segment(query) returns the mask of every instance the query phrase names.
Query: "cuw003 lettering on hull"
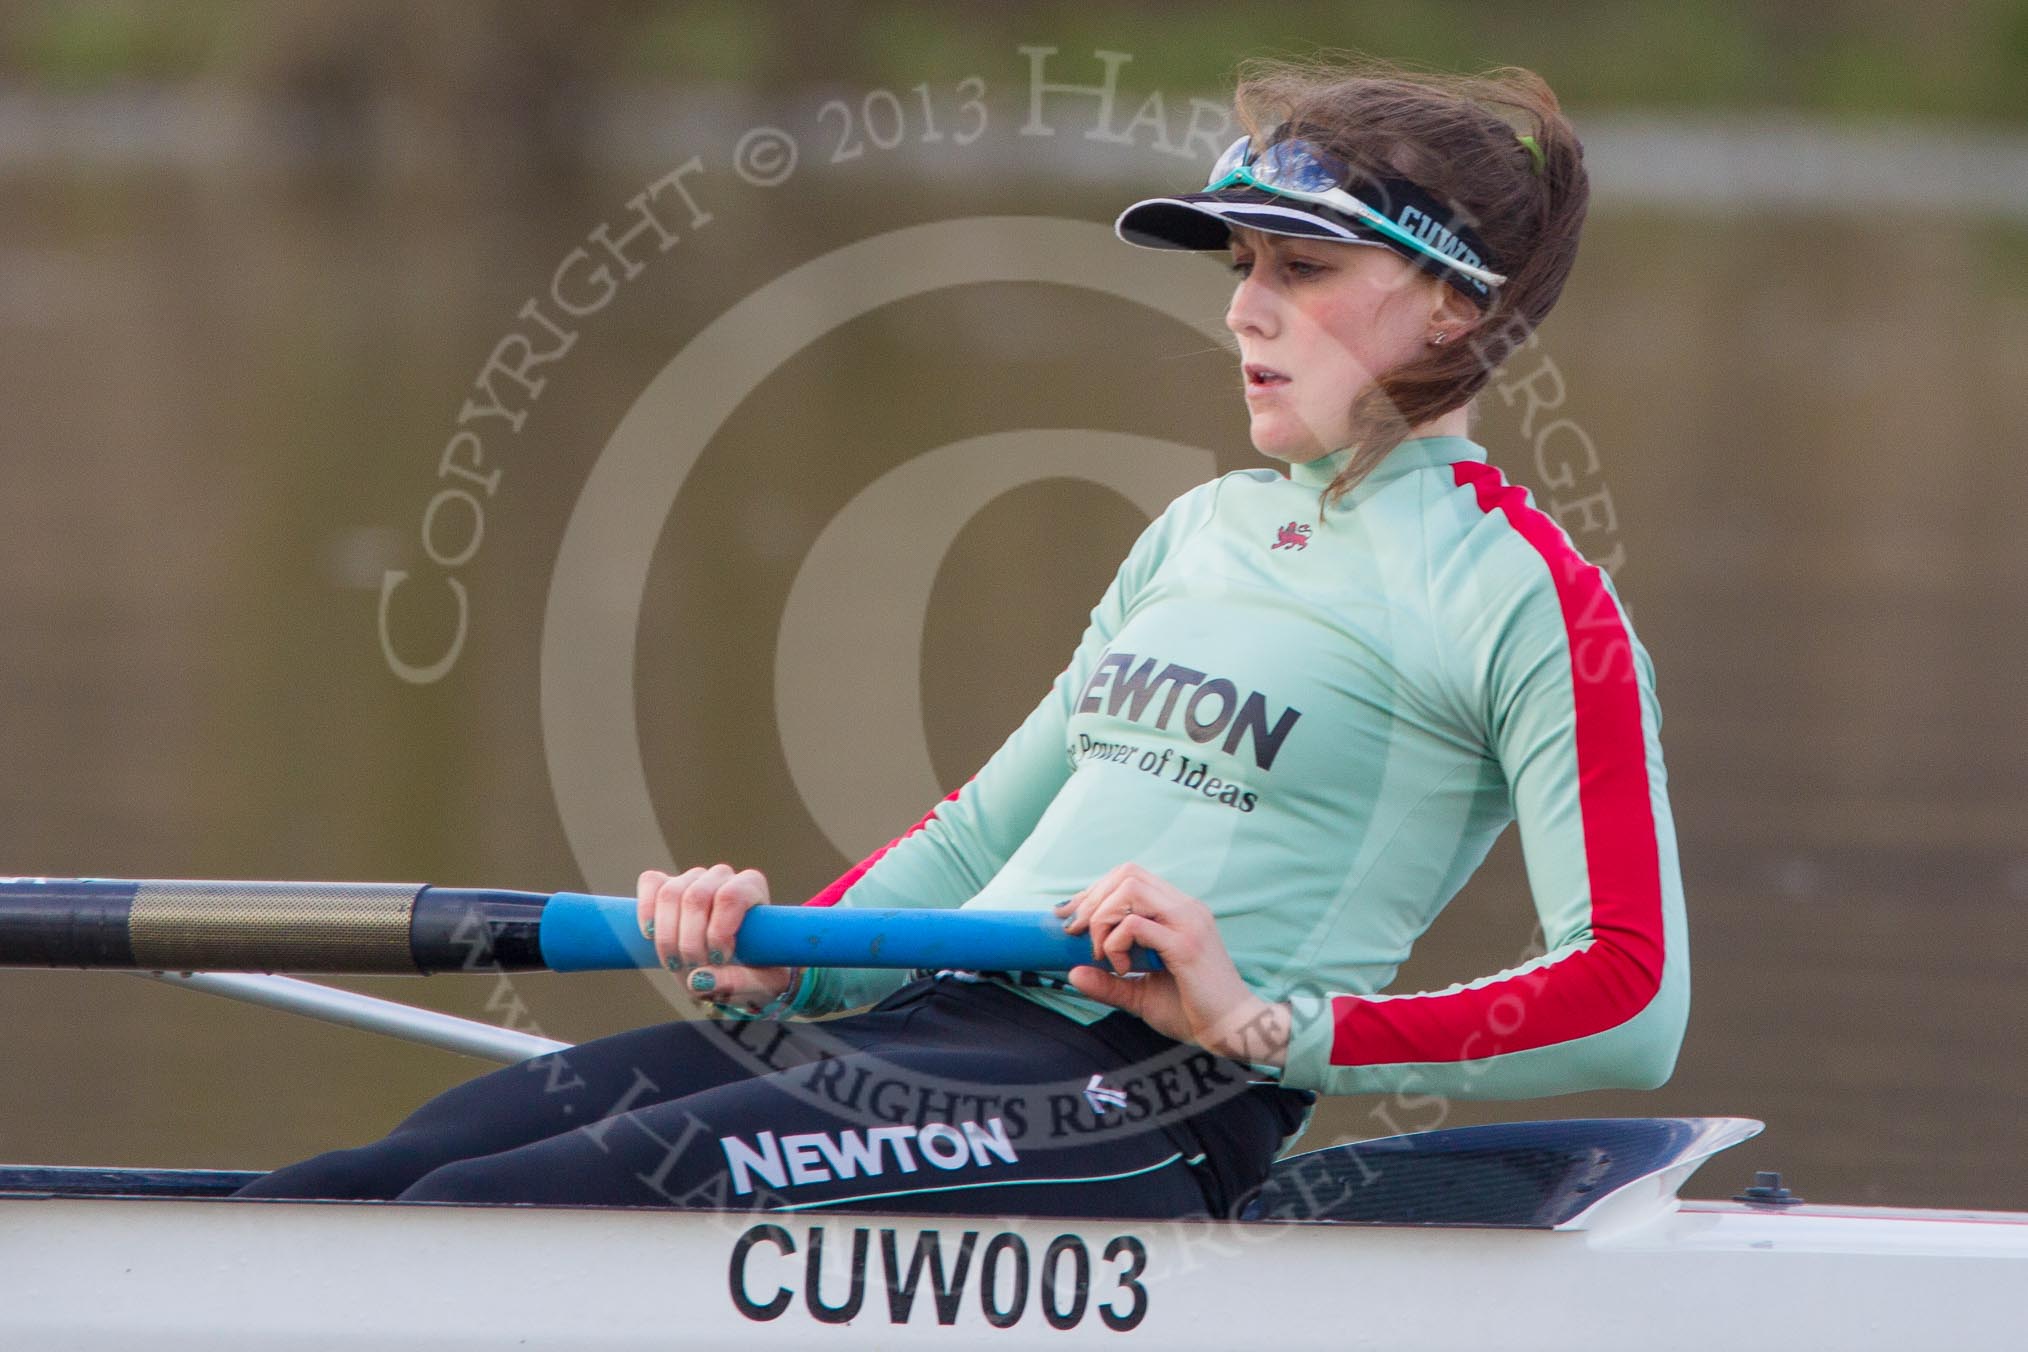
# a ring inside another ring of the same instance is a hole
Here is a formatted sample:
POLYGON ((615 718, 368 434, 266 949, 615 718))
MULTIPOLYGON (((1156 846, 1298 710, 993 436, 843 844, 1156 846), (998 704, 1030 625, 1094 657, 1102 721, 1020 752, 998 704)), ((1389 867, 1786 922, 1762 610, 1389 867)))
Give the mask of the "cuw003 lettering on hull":
POLYGON ((0 1348, 395 1349, 516 1345, 667 1349, 676 1346, 875 1348, 902 1339, 1052 1348, 1080 1340, 1170 1348, 1228 1347, 1271 1324, 1275 1339, 1295 1346, 1339 1345, 1350 1330, 1375 1347, 1506 1349, 2015 1348, 2028 1310, 2028 1216, 1796 1204, 1769 1180, 1737 1201, 1682 1202, 1676 1188, 1703 1160, 1760 1129, 1739 1119, 1641 1119, 1463 1128, 1341 1147, 1284 1160, 1248 1220, 1166 1223, 539 1207, 230 1200, 249 1173, 39 1168, 0 1169, 0 1255, 10 1295, 0 1306, 0 1348))
POLYGON ((993 1329, 1011 1329, 1030 1316, 1058 1331, 1080 1327, 1088 1316, 1117 1333, 1137 1328, 1149 1312, 1149 1291, 1143 1283, 1148 1257, 1145 1241, 1135 1233, 1114 1234, 1099 1252, 1102 1263, 1124 1262, 1095 1283, 1093 1242, 1080 1232, 1059 1233, 1037 1252, 1019 1230, 984 1231, 953 1226, 913 1230, 911 1247, 902 1243, 908 1228, 818 1221, 792 1230, 774 1222, 750 1225, 734 1243, 726 1280, 734 1309, 753 1322, 774 1322, 798 1306, 818 1324, 847 1324, 862 1316, 899 1326, 913 1323, 918 1301, 933 1311, 938 1326, 953 1327, 970 1303, 993 1329), (834 1256, 848 1243, 843 1271, 825 1258, 827 1239, 834 1256), (792 1261, 764 1265, 756 1251, 792 1261))

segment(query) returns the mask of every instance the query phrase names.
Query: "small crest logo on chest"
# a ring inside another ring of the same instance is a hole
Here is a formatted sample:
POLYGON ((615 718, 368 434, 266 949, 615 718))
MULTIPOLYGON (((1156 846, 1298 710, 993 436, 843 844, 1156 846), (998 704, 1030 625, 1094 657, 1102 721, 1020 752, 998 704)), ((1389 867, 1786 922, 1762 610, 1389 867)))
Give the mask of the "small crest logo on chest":
POLYGON ((1313 528, 1308 524, 1292 521, 1277 529, 1275 539, 1271 546, 1271 550, 1300 550, 1306 548, 1313 528))

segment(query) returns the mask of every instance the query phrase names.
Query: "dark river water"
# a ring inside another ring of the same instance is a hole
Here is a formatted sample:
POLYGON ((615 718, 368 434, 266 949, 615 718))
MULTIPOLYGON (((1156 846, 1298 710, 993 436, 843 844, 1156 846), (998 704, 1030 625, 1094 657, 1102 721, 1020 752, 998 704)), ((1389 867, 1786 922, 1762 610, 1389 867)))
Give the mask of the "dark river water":
MULTIPOLYGON (((1205 262, 1124 254, 1103 228, 1129 189, 810 173, 771 193, 721 175, 695 215, 664 195, 676 243, 635 238, 636 276, 573 254, 603 222, 617 239, 647 178, 581 182, 531 200, 433 184, 394 191, 261 176, 17 174, 0 225, 0 703, 0 872, 53 875, 395 879, 542 889, 621 886, 651 863, 734 860, 766 867, 783 897, 807 895, 969 773, 1046 687, 1144 516, 1134 497, 1253 462, 1231 359, 1214 337, 1225 278, 1205 262), (1148 439, 1111 486, 1062 467, 1042 432, 1148 439), (603 481, 600 510, 572 519, 626 441, 670 448, 659 469, 603 481), (938 227, 897 251, 837 262, 844 247, 905 226, 938 227), (828 571, 824 539, 894 562, 877 573, 828 571), (988 435, 920 481, 886 477, 988 435), (382 640, 381 592, 388 569, 407 571, 382 640), (583 629, 638 639, 586 651, 567 637, 583 629), (688 361, 671 399, 648 396, 660 372, 688 361), (1045 211, 1052 229, 974 219, 1045 211), (474 385, 502 340, 508 373, 474 385), (433 684, 395 675, 449 660, 433 684)), ((1722 1196, 1773 1166, 1813 1200, 2028 1208, 2023 1099, 2028 957, 2028 473, 2028 251, 2019 232, 1961 222, 1652 215, 1601 207, 1561 310, 1484 400, 1478 436, 1511 476, 1558 500, 1578 544, 1608 562, 1656 664, 1692 927, 1694 1010, 1678 1073, 1664 1090, 1516 1104, 1333 1102, 1310 1141, 1512 1117, 1669 1114, 1752 1115, 1769 1129, 1690 1187, 1722 1196)), ((479 1063, 110 974, 0 972, 0 1159, 24 1162, 264 1166, 371 1136, 479 1063)), ((673 997, 655 979, 618 975, 344 983, 577 1040, 670 1015, 673 997)), ((1511 836, 1419 947, 1398 988, 1439 986, 1506 966, 1528 941, 1533 916, 1511 836)))

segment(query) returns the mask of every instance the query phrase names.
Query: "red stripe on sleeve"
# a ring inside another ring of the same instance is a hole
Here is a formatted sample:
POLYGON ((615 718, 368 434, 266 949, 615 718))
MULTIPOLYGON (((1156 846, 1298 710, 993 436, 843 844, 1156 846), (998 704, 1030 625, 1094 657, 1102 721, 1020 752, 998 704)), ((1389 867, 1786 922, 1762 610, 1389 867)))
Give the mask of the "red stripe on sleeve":
POLYGON ((803 904, 814 906, 834 906, 849 889, 863 877, 879 859, 903 840, 914 834, 935 819, 937 810, 945 803, 955 801, 962 790, 952 792, 913 826, 894 840, 876 850, 803 904))
POLYGON ((1544 558, 1553 579, 1568 638, 1572 667, 1579 794, 1592 921, 1592 945, 1543 967, 1476 988, 1444 994, 1375 1000, 1349 996, 1334 997, 1331 1064, 1344 1066, 1467 1061, 1575 1040, 1613 1028, 1644 1009, 1659 989, 1664 963, 1661 874, 1631 636, 1596 566, 1585 560, 1549 516, 1526 503, 1522 489, 1507 485, 1496 468, 1476 461, 1453 464, 1456 485, 1472 487, 1483 512, 1503 511, 1512 527, 1544 558))

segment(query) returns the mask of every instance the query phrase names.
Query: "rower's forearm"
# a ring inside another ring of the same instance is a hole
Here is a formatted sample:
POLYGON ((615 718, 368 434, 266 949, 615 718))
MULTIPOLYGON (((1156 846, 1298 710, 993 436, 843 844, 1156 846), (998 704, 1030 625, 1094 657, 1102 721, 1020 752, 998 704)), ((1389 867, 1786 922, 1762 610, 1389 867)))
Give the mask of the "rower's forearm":
POLYGON ((1291 1010, 1289 1005, 1277 1002, 1267 1004, 1256 1020, 1259 1046, 1257 1052, 1245 1058, 1257 1065, 1282 1070, 1286 1068, 1290 1036, 1291 1010))
POLYGON ((1289 1004, 1257 1000, 1256 1005, 1224 1042, 1221 1052, 1229 1058, 1281 1071, 1287 1063, 1291 1024, 1291 1010, 1289 1004))

